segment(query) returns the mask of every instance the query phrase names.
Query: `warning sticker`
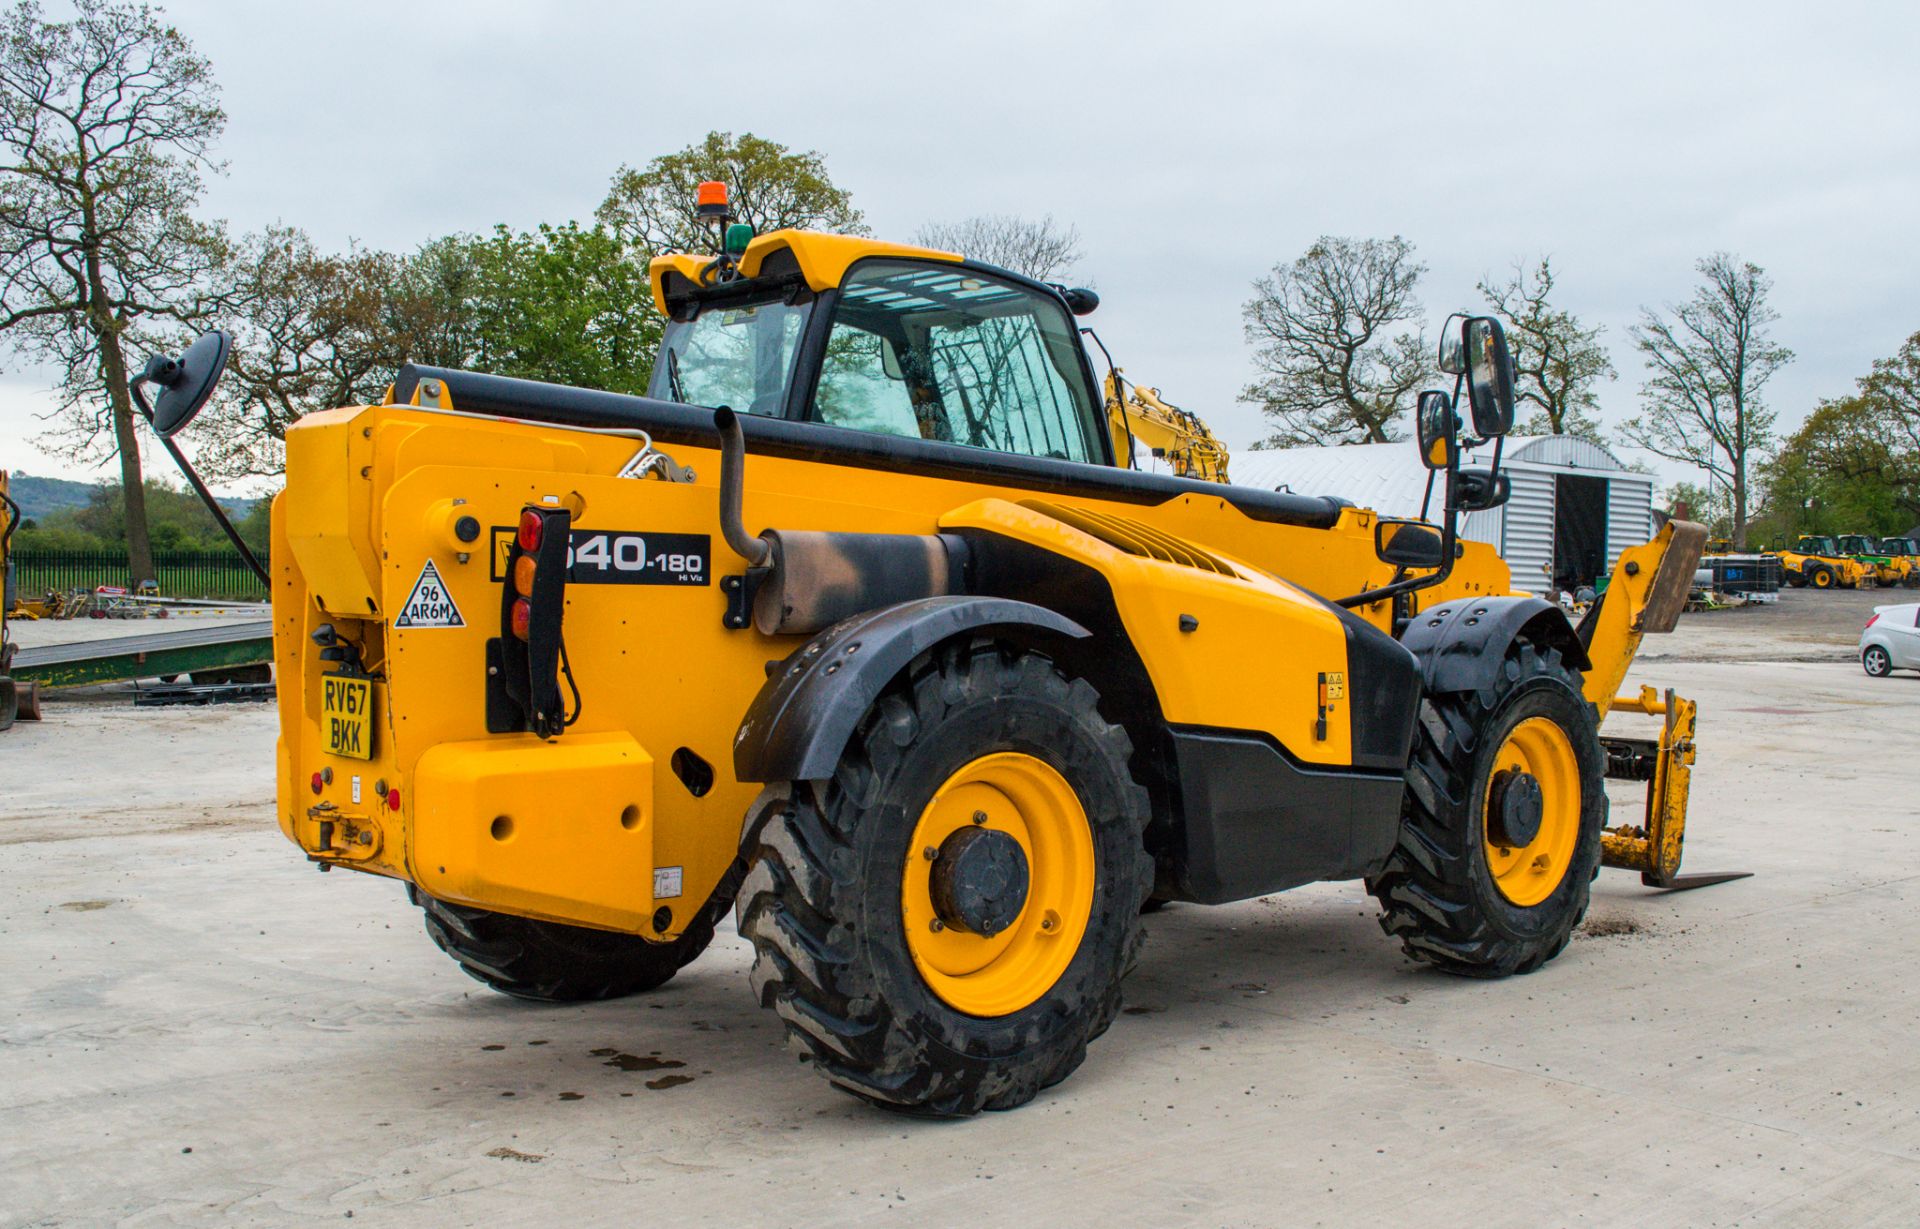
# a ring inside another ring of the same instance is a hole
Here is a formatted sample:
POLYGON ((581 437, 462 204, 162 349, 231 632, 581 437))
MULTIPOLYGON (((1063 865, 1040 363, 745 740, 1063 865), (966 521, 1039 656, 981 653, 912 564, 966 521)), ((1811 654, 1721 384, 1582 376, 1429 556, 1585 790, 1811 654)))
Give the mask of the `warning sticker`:
POLYGON ((394 623, 395 628, 458 628, 466 625, 450 593, 445 586, 433 561, 428 559, 417 581, 394 623))
POLYGON ((683 890, 683 868, 678 865, 668 867, 655 867, 654 872, 654 885, 653 896, 657 899, 668 899, 681 897, 683 890))

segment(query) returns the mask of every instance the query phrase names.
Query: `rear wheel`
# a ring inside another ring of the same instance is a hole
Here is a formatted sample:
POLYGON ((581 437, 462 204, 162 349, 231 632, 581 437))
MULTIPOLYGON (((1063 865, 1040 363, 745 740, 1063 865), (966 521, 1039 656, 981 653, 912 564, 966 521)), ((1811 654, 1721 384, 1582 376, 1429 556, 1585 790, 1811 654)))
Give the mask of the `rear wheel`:
POLYGON ((1864 671, 1872 677, 1887 677, 1893 668, 1890 656, 1886 649, 1878 645, 1870 645, 1862 652, 1862 663, 1864 671))
POLYGON ((1604 764, 1595 709, 1582 697, 1579 678, 1554 652, 1523 643, 1512 648, 1494 685, 1483 691, 1439 694, 1423 700, 1399 841, 1384 870, 1367 884, 1385 911, 1380 923, 1412 957, 1456 974, 1488 978, 1533 971, 1562 950, 1587 909, 1605 821, 1604 764))
POLYGON ((15 681, 10 677, 0 675, 0 732, 9 729, 15 724, 18 715, 19 699, 15 681))
POLYGON ((876 1105, 928 1115, 959 1116, 1020 1105, 1072 1072, 1118 1013, 1121 979, 1137 955, 1153 868, 1143 846, 1148 797, 1130 774, 1131 747, 1125 731, 1101 717, 1092 685, 1067 678, 1044 656, 979 641, 949 645, 921 658, 865 715, 833 778, 770 791, 752 834, 738 907, 739 929, 756 950, 751 982, 761 1003, 781 1015, 792 1046, 834 1085, 876 1105))
POLYGON ((728 893, 717 893, 716 902, 701 911, 678 940, 656 943, 632 935, 540 921, 443 902, 409 888, 410 897, 423 909, 427 933, 466 973, 497 991, 518 998, 549 1003, 604 1000, 646 991, 664 984, 708 946, 728 893))
POLYGON ((1836 577, 1830 569, 1822 565, 1815 565, 1807 569, 1807 583, 1817 589, 1830 589, 1835 585, 1836 577))

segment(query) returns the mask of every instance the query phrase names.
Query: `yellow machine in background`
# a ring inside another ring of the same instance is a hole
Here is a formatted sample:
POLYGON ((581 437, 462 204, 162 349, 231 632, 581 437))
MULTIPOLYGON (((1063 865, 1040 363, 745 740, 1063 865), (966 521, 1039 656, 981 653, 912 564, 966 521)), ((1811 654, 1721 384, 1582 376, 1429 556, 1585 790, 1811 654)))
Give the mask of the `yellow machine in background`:
POLYGON ((17 602, 15 579, 11 564, 12 539, 23 518, 20 507, 10 496, 8 471, 0 470, 0 732, 8 729, 19 719, 38 720, 40 716, 38 683, 20 682, 10 676, 16 646, 9 633, 8 624, 13 616, 17 602))
POLYGON ((1110 369, 1104 383, 1105 403, 1115 454, 1125 464, 1134 464, 1136 443, 1147 447, 1155 458, 1166 460, 1175 476, 1222 483, 1228 482, 1227 466, 1230 453, 1197 415, 1163 401, 1157 389, 1133 384, 1124 394, 1120 368, 1110 369))
POLYGON ((1784 547, 1778 538, 1772 552, 1780 557, 1786 581, 1794 587, 1829 589, 1837 587, 1856 588, 1872 584, 1874 577, 1872 570, 1866 565, 1846 554, 1832 537, 1802 535, 1791 548, 1784 547))
MULTIPOLYGON (((648 398, 406 366, 383 403, 309 415, 287 431, 287 485, 272 513, 280 828, 311 861, 404 881, 435 941, 476 978, 509 995, 556 1002, 606 998, 656 987, 701 953, 727 908, 755 950, 750 986, 801 1055, 837 1087, 878 1105, 943 1116, 1017 1106, 1071 1073, 1115 1016, 1149 901, 1226 903, 1322 879, 1363 879, 1406 952, 1445 971, 1484 978, 1533 971, 1566 946, 1602 860, 1677 887, 1692 708, 1669 700, 1667 734, 1643 744, 1600 735, 1616 696, 1642 635, 1672 628, 1699 556, 1702 530, 1680 522, 1623 555, 1606 593, 1576 629, 1556 606, 1518 593, 1494 549, 1458 538, 1460 516, 1505 501, 1505 475, 1461 466, 1463 438, 1496 439, 1513 421, 1512 369, 1497 320, 1450 322, 1439 360, 1455 388, 1421 395, 1417 446, 1443 492, 1437 523, 1393 520, 1348 503, 1131 470, 1125 431, 1116 433, 1073 321, 1094 299, 944 252, 792 230, 757 236, 731 221, 721 185, 703 185, 700 207, 723 235, 717 253, 655 259, 655 301, 668 321, 648 398), (1605 777, 1651 778, 1659 797, 1644 823, 1607 828, 1605 777)), ((147 371, 166 388, 153 419, 165 439, 204 401, 225 351, 217 339, 147 371)), ((1195 419, 1138 397, 1190 474, 1222 475, 1226 457, 1195 419)))

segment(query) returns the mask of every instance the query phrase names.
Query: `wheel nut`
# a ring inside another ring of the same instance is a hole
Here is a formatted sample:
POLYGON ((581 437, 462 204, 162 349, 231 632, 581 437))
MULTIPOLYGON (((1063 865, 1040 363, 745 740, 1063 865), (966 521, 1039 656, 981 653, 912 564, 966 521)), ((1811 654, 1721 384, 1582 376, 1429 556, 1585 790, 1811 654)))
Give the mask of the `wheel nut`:
POLYGON ((938 918, 935 918, 930 921, 930 930, 934 932, 939 932, 945 929, 944 923, 938 918))
POLYGON ((982 810, 976 810, 972 816, 972 822, 977 825, 984 825, 987 821, 987 814, 982 810))
POLYGON ((928 846, 923 849, 923 855, 926 860, 933 861, 937 859, 938 855, 938 851, 936 847, 932 846, 928 846))

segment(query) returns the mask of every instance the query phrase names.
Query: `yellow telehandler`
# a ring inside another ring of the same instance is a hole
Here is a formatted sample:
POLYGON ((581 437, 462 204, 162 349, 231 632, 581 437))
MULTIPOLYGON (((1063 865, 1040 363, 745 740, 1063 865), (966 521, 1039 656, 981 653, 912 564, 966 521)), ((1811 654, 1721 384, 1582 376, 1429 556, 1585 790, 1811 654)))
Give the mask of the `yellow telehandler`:
MULTIPOLYGON (((1323 879, 1363 879, 1408 954, 1451 973, 1492 978, 1536 970, 1566 947, 1603 861, 1677 887, 1693 706, 1652 692, 1615 699, 1642 634, 1670 629, 1686 600, 1704 531, 1680 521, 1622 555, 1604 596, 1575 627, 1554 605, 1516 593, 1497 553, 1457 535, 1460 515, 1506 498, 1505 475, 1461 466, 1462 443, 1499 440, 1513 421, 1512 371, 1498 322, 1450 320, 1439 363, 1455 387, 1419 398, 1418 447, 1442 494, 1435 522, 1386 519, 1343 502, 1138 472, 1118 453, 1074 318, 1093 298, 944 252, 829 234, 747 231, 713 184, 700 201, 722 238, 714 253, 658 257, 650 273, 665 329, 649 397, 634 397, 410 364, 381 403, 310 414, 287 431, 287 487, 273 504, 271 570, 279 696, 278 820, 316 865, 386 875, 407 884, 433 939, 473 977, 509 995, 556 1002, 606 998, 658 987, 701 953, 729 908, 754 954, 749 984, 804 1058, 837 1087, 880 1106, 943 1117, 1018 1106, 1071 1073, 1115 1017, 1150 900, 1228 903, 1323 879), (1649 782, 1646 815, 1607 828, 1607 775, 1649 782), (1659 738, 1603 738, 1599 722, 1620 705, 1666 718, 1659 738)), ((156 431, 169 441, 209 395, 227 344, 213 333, 178 360, 154 359, 135 384, 156 431)))

